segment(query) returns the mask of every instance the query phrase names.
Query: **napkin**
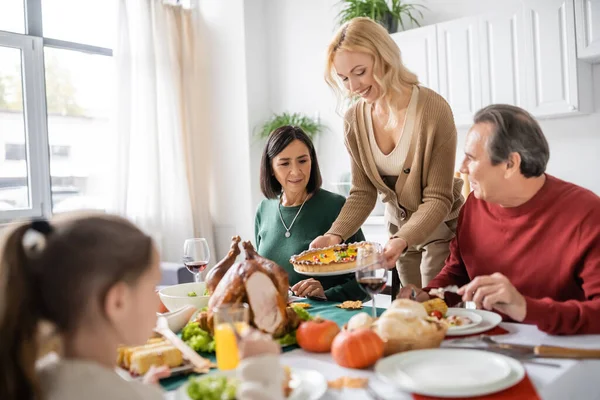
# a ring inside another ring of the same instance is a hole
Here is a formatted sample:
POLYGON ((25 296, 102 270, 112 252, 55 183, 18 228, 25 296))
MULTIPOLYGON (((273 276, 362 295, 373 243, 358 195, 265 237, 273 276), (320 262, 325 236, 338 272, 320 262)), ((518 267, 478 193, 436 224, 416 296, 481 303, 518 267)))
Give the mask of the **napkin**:
MULTIPOLYGON (((465 398, 464 399, 496 400, 506 400, 510 399, 529 400, 541 400, 527 374, 526 374, 524 378, 516 385, 502 391, 488 395, 465 398)), ((437 400, 442 398, 437 397, 433 397, 415 394, 413 394, 413 400, 437 400)))

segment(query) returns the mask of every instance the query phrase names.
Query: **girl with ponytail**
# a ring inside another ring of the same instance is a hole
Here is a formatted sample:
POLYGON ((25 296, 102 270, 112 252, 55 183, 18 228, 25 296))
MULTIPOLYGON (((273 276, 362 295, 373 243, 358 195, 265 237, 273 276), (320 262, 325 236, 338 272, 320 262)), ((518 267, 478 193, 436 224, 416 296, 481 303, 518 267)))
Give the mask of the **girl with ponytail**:
MULTIPOLYGON (((155 386, 125 381, 114 372, 117 346, 122 345, 132 346, 145 343, 155 326, 158 303, 155 288, 160 279, 159 257, 151 239, 131 223, 119 217, 102 214, 80 215, 65 216, 53 223, 43 220, 22 224, 4 234, 0 254, 0 400, 141 399, 162 399, 162 392, 155 386), (61 356, 55 361, 36 368, 36 362, 43 347, 39 332, 43 324, 51 326, 55 335, 61 339, 61 356)), ((166 374, 164 370, 150 370, 147 381, 156 381, 157 376, 166 374)))

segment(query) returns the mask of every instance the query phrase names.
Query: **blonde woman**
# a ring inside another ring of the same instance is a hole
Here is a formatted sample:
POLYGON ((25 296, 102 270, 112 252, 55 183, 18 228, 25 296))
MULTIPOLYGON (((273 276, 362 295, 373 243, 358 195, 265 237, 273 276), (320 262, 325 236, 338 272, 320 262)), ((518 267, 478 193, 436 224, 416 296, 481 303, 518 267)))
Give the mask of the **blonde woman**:
POLYGON ((456 129, 450 107, 442 97, 430 89, 420 86, 417 77, 403 65, 399 48, 383 27, 367 18, 356 18, 343 25, 335 34, 328 48, 325 79, 341 99, 348 97, 356 100, 345 115, 345 143, 352 162, 352 187, 345 205, 327 233, 311 242, 311 247, 320 248, 340 243, 359 229, 375 206, 378 193, 385 204, 385 218, 390 238, 384 249, 385 258, 390 268, 396 265, 402 285, 413 284, 418 287, 423 287, 440 272, 449 253, 449 243, 454 236, 457 216, 464 199, 461 195, 462 181, 454 178, 456 143, 456 129))

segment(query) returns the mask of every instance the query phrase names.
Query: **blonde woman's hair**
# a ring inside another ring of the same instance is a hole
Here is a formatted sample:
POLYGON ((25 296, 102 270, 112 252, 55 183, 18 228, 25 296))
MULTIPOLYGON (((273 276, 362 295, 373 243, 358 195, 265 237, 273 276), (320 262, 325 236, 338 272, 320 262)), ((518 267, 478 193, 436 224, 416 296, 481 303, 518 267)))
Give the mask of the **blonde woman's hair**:
POLYGON ((389 118, 385 128, 394 128, 398 122, 393 101, 401 95, 403 87, 419 84, 417 76, 406 68, 402 61, 399 47, 391 37, 385 28, 369 18, 360 17, 353 19, 342 25, 334 35, 328 47, 325 71, 325 79, 338 98, 338 112, 342 112, 343 104, 345 99, 355 97, 347 91, 337 74, 333 65, 335 54, 339 51, 361 52, 371 55, 374 61, 373 72, 374 78, 381 89, 380 99, 387 105, 389 118), (379 77, 376 72, 384 73, 379 77))

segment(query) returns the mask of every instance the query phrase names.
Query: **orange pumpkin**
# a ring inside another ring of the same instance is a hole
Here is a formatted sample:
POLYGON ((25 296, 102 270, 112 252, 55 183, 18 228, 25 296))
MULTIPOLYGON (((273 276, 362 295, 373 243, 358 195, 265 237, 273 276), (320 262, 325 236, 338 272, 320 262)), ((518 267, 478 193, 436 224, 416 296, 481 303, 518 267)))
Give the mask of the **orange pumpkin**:
POLYGON ((313 320, 302 322, 298 328, 296 334, 298 345, 303 349, 310 352, 323 353, 330 351, 333 340, 340 331, 340 329, 334 321, 326 320, 320 318, 316 318, 313 320))
POLYGON ((377 333, 367 328, 364 328, 351 331, 343 331, 337 335, 332 344, 332 356, 336 363, 343 367, 360 369, 370 367, 383 356, 384 348, 384 343, 377 333))

